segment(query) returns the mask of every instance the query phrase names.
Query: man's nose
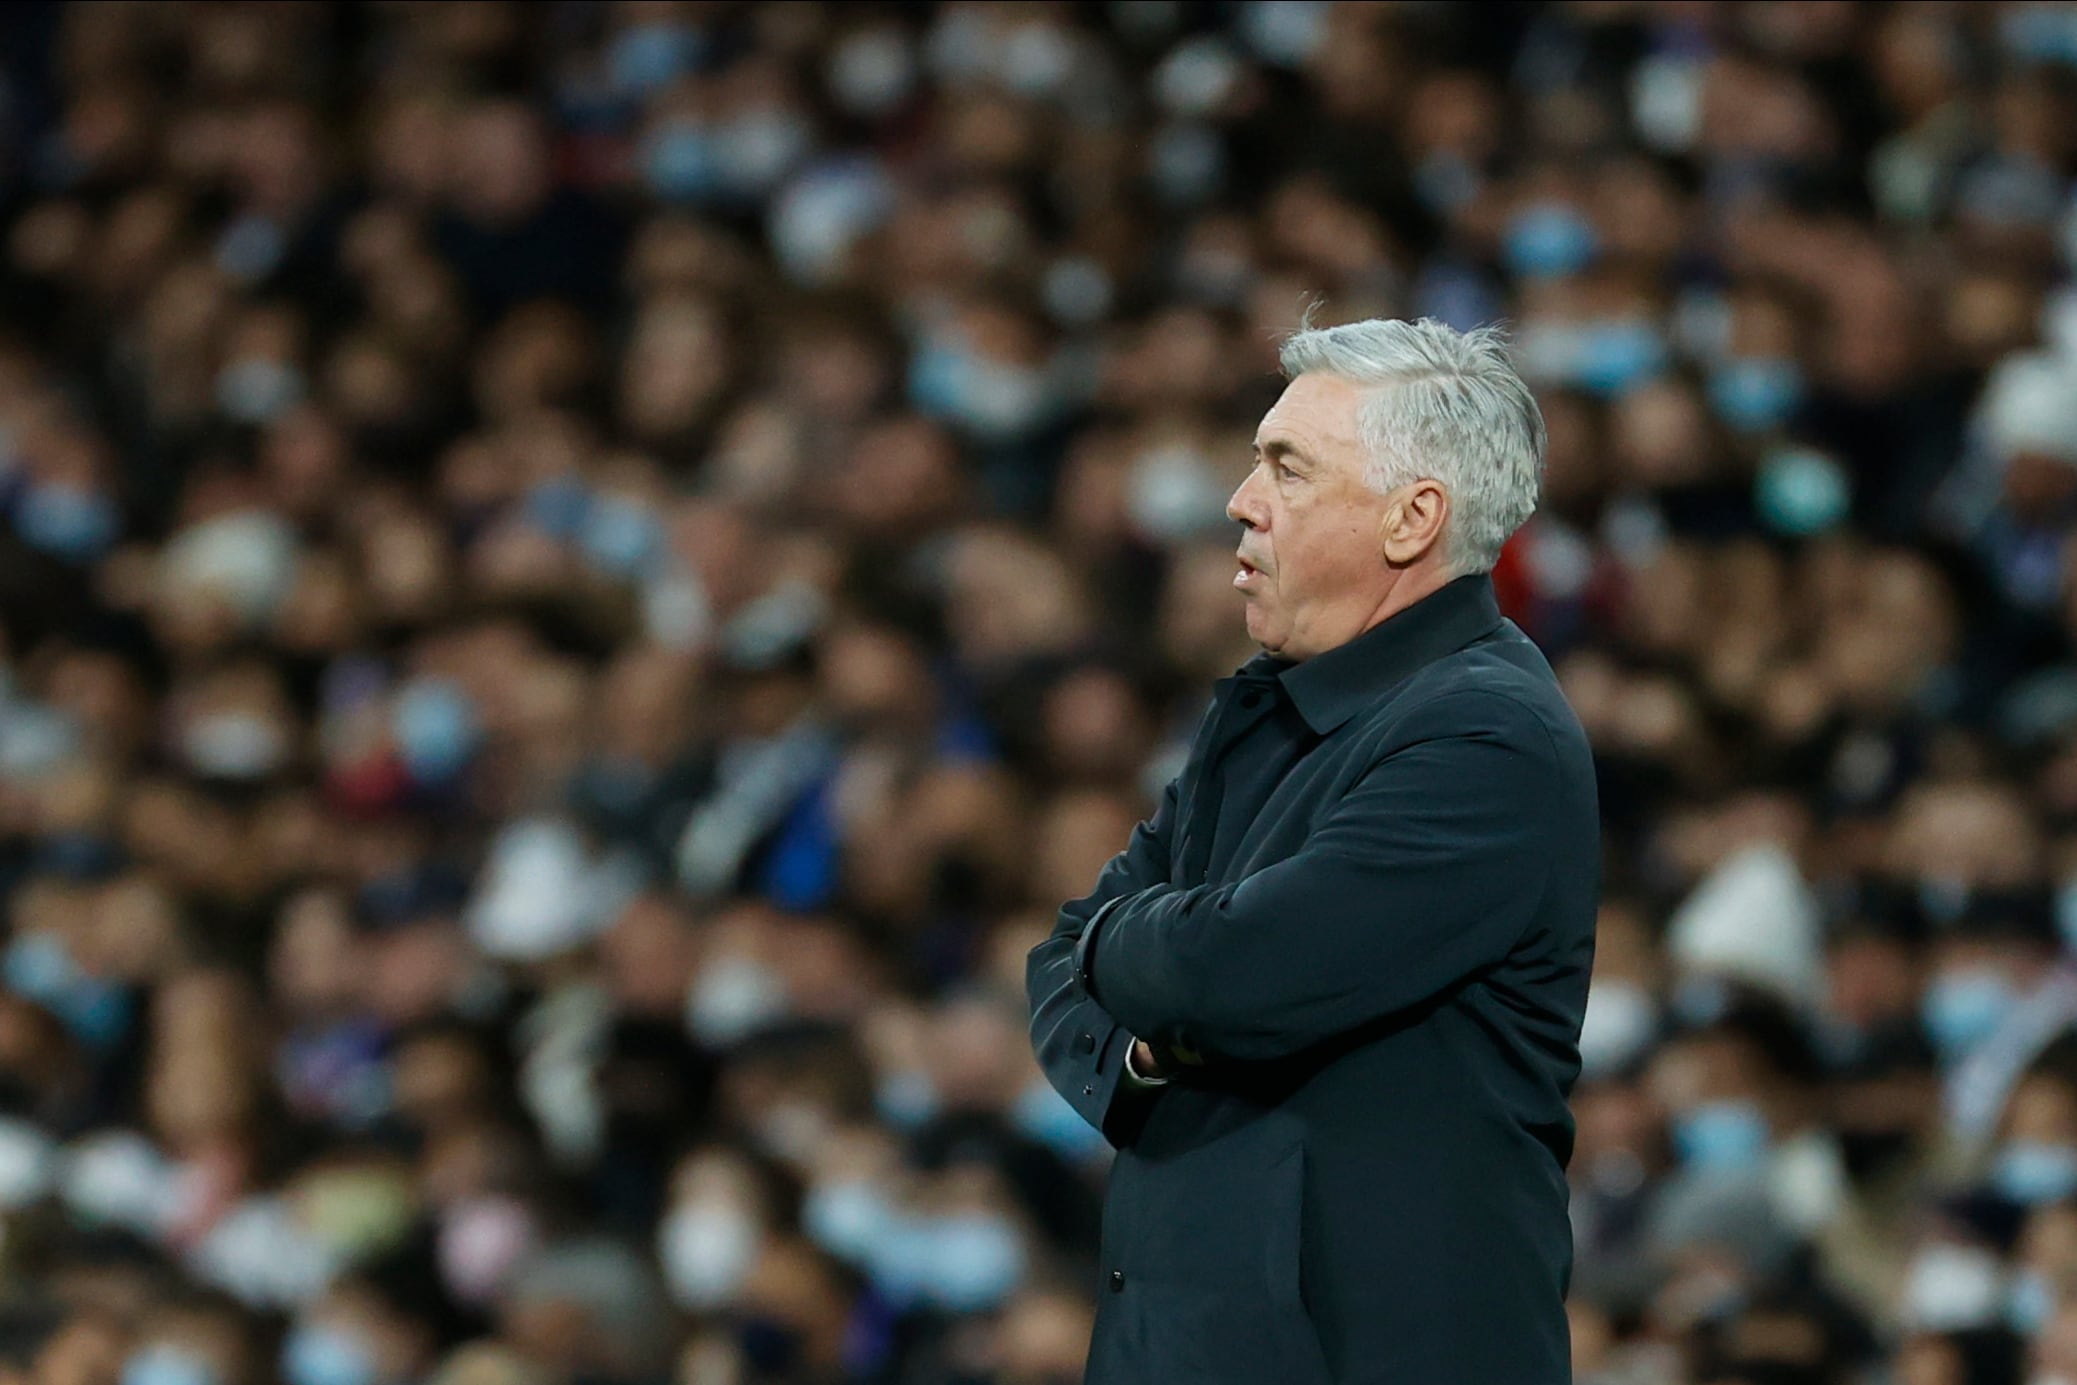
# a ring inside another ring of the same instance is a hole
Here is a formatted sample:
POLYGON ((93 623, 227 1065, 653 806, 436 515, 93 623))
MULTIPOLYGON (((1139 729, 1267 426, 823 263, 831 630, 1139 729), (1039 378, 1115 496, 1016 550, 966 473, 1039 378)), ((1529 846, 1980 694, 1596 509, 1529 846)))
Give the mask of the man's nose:
POLYGON ((1266 527, 1266 512, 1260 502, 1256 482, 1257 473, 1251 472, 1230 496, 1225 512, 1229 519, 1245 524, 1251 529, 1258 530, 1266 527))

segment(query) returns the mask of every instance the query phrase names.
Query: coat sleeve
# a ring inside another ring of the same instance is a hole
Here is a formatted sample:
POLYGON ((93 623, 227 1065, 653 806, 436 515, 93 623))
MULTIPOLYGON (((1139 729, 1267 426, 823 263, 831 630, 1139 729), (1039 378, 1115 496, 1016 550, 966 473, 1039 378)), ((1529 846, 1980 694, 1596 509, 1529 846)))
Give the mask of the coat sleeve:
POLYGON ((1549 877, 1558 815, 1568 811, 1552 739, 1530 709, 1500 694, 1475 692, 1444 696, 1411 713, 1407 732, 1337 803, 1301 851, 1236 883, 1184 889, 1153 882, 1108 908, 1081 948, 1074 978, 1117 1022, 1144 1036, 1238 1060, 1279 1058, 1441 994, 1503 961, 1531 925, 1549 877))
POLYGON ((1049 1082, 1096 1128, 1119 1144, 1119 1108, 1130 1103, 1119 1092, 1124 1063, 1134 1037, 1075 983, 1076 944, 1094 917, 1117 902, 1168 878, 1177 789, 1173 781, 1167 788, 1153 818, 1136 826, 1125 849, 1104 866, 1091 894, 1066 904, 1059 912, 1052 935, 1029 953, 1027 960, 1027 993, 1032 1013, 1031 1034, 1034 1050, 1049 1082))

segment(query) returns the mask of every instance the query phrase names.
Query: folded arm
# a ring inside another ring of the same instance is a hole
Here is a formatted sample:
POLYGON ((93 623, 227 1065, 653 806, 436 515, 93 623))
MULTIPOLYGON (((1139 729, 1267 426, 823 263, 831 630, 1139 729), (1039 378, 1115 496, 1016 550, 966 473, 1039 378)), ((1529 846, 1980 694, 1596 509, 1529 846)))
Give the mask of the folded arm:
POLYGON ((1027 993, 1032 1012, 1031 1033, 1035 1054, 1049 1081, 1093 1126, 1117 1143, 1119 1124, 1130 1095, 1142 1090, 1124 1070, 1135 1037, 1075 983, 1074 970, 1075 946, 1090 922, 1107 905, 1167 879, 1177 790, 1172 782, 1152 819, 1137 825, 1125 849, 1105 866, 1092 893, 1061 908, 1052 935, 1032 950, 1027 959, 1027 993))
POLYGON ((1244 1061, 1279 1058, 1442 994, 1505 959, 1537 910, 1549 871, 1555 815, 1565 811, 1550 737, 1528 709, 1500 695, 1458 695, 1416 711, 1415 734, 1365 773, 1298 854, 1236 883, 1183 889, 1154 881, 1112 904, 1077 946, 1076 981, 1120 1025, 1165 1042, 1244 1061))

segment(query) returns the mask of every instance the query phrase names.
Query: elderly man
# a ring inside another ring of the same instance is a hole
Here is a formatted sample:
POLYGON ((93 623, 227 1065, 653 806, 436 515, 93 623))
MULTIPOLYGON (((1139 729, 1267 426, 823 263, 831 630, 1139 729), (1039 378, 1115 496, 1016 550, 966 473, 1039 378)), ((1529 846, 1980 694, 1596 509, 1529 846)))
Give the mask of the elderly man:
POLYGON ((1436 322, 1374 321, 1295 333, 1281 351, 1288 387, 1257 430, 1253 468, 1228 505, 1242 529, 1235 580, 1259 655, 1217 686, 1185 768, 1086 897, 1068 904, 1027 965, 1034 1046, 1051 1082, 1118 1147, 1105 1208, 1101 1288, 1087 1381, 1111 1385, 1217 1382, 1239 1385, 1551 1385, 1571 1379, 1564 1297, 1572 1261, 1564 1172, 1574 1133, 1567 1107, 1590 968, 1599 865, 1594 772, 1586 740, 1538 649, 1498 611, 1488 574, 1507 537, 1534 511, 1546 437, 1539 410, 1490 329, 1461 334, 1436 322))

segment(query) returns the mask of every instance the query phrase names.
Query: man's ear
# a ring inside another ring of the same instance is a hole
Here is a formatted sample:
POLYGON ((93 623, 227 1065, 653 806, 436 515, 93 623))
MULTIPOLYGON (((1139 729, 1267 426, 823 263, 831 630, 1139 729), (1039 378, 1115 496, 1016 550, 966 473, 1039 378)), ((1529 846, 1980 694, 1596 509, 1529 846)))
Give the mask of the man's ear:
POLYGON ((1382 556, 1393 568, 1410 566, 1439 545, 1449 514, 1449 496, 1446 488, 1436 480, 1423 478, 1398 489, 1386 507, 1379 530, 1382 556))

